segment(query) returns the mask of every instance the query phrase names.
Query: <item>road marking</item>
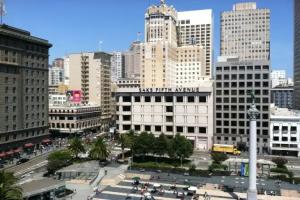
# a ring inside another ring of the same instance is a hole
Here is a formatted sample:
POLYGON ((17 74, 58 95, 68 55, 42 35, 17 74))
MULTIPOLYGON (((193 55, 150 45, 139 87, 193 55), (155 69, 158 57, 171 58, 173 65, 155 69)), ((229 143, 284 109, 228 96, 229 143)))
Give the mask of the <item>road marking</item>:
MULTIPOLYGON (((174 186, 174 184, 165 183, 159 182, 152 182, 140 181, 140 183, 148 183, 153 185, 154 184, 160 184, 164 186, 174 186)), ((184 185, 176 184, 176 187, 180 187, 185 188, 183 187, 188 187, 188 185, 184 185)), ((126 180, 128 179, 121 181, 123 182, 131 183, 134 181, 130 180, 126 180)))

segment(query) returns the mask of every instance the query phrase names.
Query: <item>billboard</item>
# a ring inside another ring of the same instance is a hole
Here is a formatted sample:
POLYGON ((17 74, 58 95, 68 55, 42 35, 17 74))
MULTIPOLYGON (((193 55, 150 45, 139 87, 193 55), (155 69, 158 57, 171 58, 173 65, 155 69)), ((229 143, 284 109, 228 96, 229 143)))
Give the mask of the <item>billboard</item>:
POLYGON ((68 90, 66 93, 67 98, 69 102, 76 103, 81 103, 81 90, 68 90))

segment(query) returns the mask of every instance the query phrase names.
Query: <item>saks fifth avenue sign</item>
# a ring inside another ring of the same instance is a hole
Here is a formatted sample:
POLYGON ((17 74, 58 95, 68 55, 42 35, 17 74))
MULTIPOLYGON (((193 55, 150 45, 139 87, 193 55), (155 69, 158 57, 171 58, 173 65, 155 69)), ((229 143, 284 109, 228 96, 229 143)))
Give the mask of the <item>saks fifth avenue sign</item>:
POLYGON ((163 92, 201 92, 199 88, 139 88, 139 92, 144 93, 163 92))

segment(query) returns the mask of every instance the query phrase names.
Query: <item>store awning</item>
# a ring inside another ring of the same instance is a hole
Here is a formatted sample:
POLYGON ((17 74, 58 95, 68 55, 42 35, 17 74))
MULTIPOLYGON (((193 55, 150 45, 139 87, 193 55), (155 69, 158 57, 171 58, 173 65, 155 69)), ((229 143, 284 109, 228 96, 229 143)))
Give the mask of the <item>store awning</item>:
POLYGON ((16 149, 15 148, 14 153, 20 153, 22 149, 20 148, 16 149))
POLYGON ((45 139, 41 142, 44 143, 50 143, 52 141, 49 139, 45 139))
POLYGON ((4 153, 0 153, 0 158, 2 158, 6 156, 7 155, 3 152, 4 153))
POLYGON ((30 147, 35 146, 31 143, 28 143, 23 146, 25 147, 30 147))
POLYGON ((6 152, 6 155, 12 155, 14 153, 11 149, 11 151, 6 152))

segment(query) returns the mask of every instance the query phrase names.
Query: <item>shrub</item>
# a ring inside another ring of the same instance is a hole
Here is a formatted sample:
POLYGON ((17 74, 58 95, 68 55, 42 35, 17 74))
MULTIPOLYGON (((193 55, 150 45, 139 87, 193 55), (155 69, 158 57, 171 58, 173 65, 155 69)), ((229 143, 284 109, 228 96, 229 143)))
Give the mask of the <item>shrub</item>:
POLYGON ((212 172, 217 171, 222 171, 227 170, 227 165, 225 165, 221 164, 214 162, 209 166, 209 169, 208 170, 212 172))
POLYGON ((218 152, 212 152, 211 155, 211 157, 214 163, 220 164, 224 161, 228 159, 228 158, 227 154, 222 153, 218 152))
POLYGON ((276 157, 272 159, 272 163, 273 161, 277 166, 277 168, 286 168, 286 166, 285 166, 288 162, 289 161, 285 158, 281 157, 276 157))

